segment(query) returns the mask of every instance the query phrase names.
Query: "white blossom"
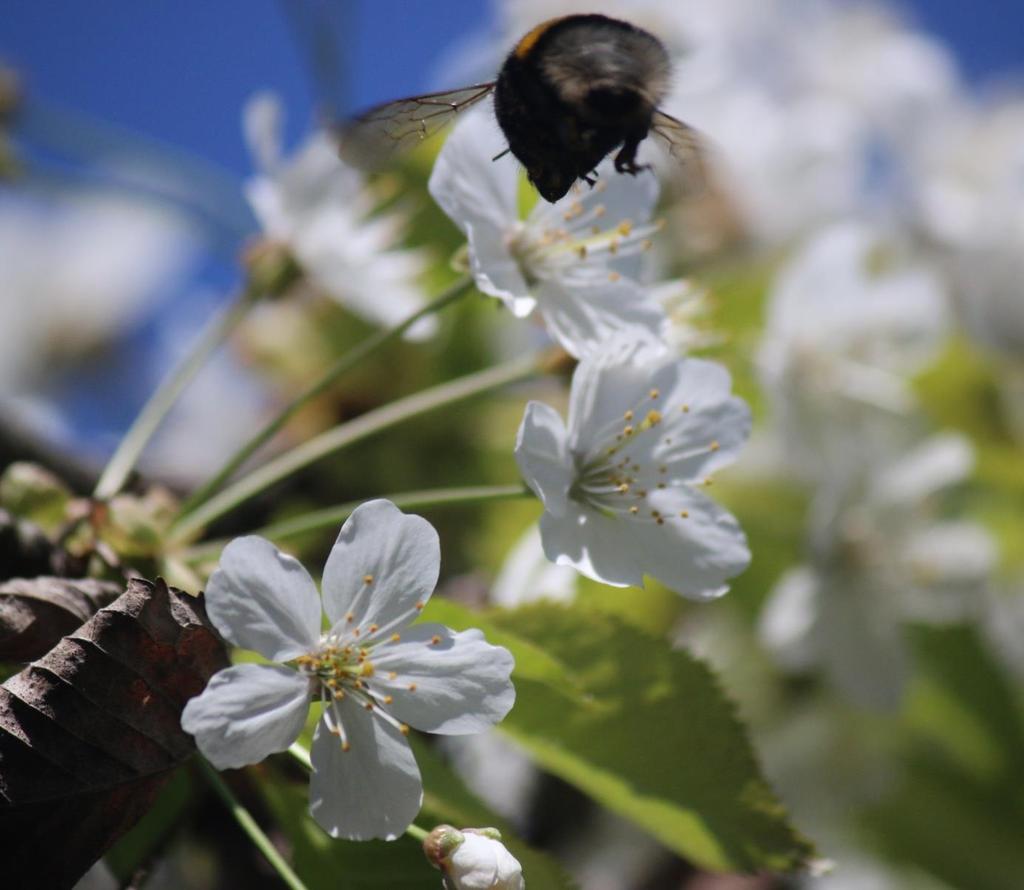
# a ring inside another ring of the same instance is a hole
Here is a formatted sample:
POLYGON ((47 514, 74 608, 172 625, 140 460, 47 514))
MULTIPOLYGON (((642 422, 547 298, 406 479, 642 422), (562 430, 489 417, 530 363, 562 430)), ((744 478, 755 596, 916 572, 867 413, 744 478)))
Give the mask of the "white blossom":
POLYGON ((313 735, 310 812, 330 835, 352 839, 395 838, 410 824, 423 802, 420 775, 406 736, 410 726, 429 732, 456 735, 481 731, 500 721, 512 706, 515 694, 510 679, 513 661, 509 651, 486 643, 478 629, 456 633, 439 624, 413 623, 429 598, 438 578, 440 555, 436 531, 421 517, 404 515, 389 501, 377 500, 360 505, 343 525, 323 572, 323 607, 331 626, 321 633, 321 604, 313 580, 296 560, 277 551, 268 541, 251 535, 228 544, 206 590, 206 609, 212 621, 229 642, 285 664, 240 664, 216 673, 203 693, 186 704, 181 725, 195 736, 200 751, 219 769, 253 764, 293 743, 304 726, 311 696, 322 700, 324 709, 313 735))
POLYGON ((53 204, 16 198, 0 200, 0 403, 22 418, 49 417, 51 430, 60 431, 59 413, 42 396, 54 374, 136 325, 161 295, 161 289, 183 275, 193 249, 180 217, 149 204, 96 193, 69 194, 53 204))
POLYGON ((651 239, 661 226, 650 219, 659 193, 656 179, 649 172, 633 177, 616 174, 607 160, 598 167, 598 184, 592 189, 578 186, 556 204, 539 201, 524 221, 518 211, 518 165, 511 156, 492 160, 505 146, 504 137, 484 113, 473 111, 456 126, 439 155, 428 185, 432 196, 468 238, 471 269, 480 291, 502 300, 516 317, 525 317, 538 308, 551 335, 571 354, 578 357, 617 332, 637 326, 660 338, 667 323, 665 311, 653 293, 642 285, 642 256, 652 245, 651 239))
MULTIPOLYGON (((387 326, 399 323, 425 304, 417 279, 427 266, 423 253, 400 247, 407 220, 398 211, 380 211, 380 199, 361 174, 341 161, 330 137, 324 132, 314 133, 292 159, 281 158, 281 111, 273 96, 262 94, 251 99, 244 112, 245 134, 261 172, 246 186, 246 195, 268 240, 285 245, 311 284, 365 320, 387 326)), ((426 317, 410 329, 410 337, 423 338, 433 333, 436 320, 426 317)))
POLYGON ((562 602, 570 601, 575 597, 578 576, 570 566, 554 565, 545 557, 539 527, 535 524, 528 527, 507 555, 492 585, 489 599, 492 604, 508 608, 539 600, 562 602))
POLYGON ((809 240, 778 274, 769 295, 766 324, 758 357, 759 376, 773 403, 775 425, 790 465, 801 474, 820 477, 836 464, 837 454, 863 450, 849 433, 856 428, 858 438, 889 435, 893 427, 903 428, 906 414, 916 403, 907 379, 935 356, 949 327, 943 286, 929 268, 883 252, 883 233, 853 221, 828 227, 809 240))
POLYGON ((545 555, 558 565, 571 565, 588 577, 616 586, 641 585, 647 573, 678 593, 704 600, 726 592, 725 580, 743 570, 750 560, 745 538, 736 520, 703 492, 716 470, 732 462, 750 431, 750 415, 744 402, 730 393, 730 374, 718 364, 698 359, 673 357, 662 345, 622 335, 581 361, 573 377, 567 426, 555 410, 542 402, 529 402, 518 433, 515 456, 524 479, 545 505, 539 528, 545 555))
POLYGON ((955 434, 936 435, 907 452, 886 458, 876 456, 877 464, 868 474, 850 477, 819 492, 812 520, 809 562, 786 573, 777 585, 763 611, 760 630, 763 641, 785 667, 798 670, 821 664, 834 684, 855 700, 873 707, 894 707, 899 703, 908 669, 908 654, 902 638, 902 624, 908 621, 940 622, 958 620, 980 610, 996 558, 995 544, 982 528, 966 520, 936 519, 929 515, 930 502, 944 490, 967 477, 974 459, 968 442, 955 434))

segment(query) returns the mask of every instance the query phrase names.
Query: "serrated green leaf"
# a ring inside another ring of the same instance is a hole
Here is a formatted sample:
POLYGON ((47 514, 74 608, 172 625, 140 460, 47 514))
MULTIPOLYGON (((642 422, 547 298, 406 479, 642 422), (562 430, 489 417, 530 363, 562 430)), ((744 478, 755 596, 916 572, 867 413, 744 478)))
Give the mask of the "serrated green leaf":
POLYGON ((423 614, 424 620, 438 622, 456 630, 475 628, 482 630, 490 643, 503 646, 511 651, 516 661, 515 676, 563 688, 571 687, 574 683, 573 675, 551 653, 527 640, 510 633, 492 619, 499 611, 494 609, 486 613, 476 612, 446 599, 435 597, 428 604, 423 614))
POLYGON ((606 807, 638 823, 672 849, 703 867, 718 870, 798 870, 813 856, 813 846, 790 826, 782 807, 761 774, 743 726, 708 668, 684 652, 672 650, 665 642, 592 610, 543 604, 489 616, 493 626, 556 655, 559 663, 567 667, 574 682, 564 690, 516 673, 517 705, 499 728, 530 752, 540 765, 584 791, 606 807))
POLYGON ((971 625, 915 628, 911 633, 919 670, 909 707, 910 737, 902 757, 904 774, 894 792, 862 815, 861 822, 867 834, 895 861, 911 864, 954 886, 983 890, 1009 890, 1019 886, 1024 869, 1024 765, 1024 721, 1012 688, 971 625))

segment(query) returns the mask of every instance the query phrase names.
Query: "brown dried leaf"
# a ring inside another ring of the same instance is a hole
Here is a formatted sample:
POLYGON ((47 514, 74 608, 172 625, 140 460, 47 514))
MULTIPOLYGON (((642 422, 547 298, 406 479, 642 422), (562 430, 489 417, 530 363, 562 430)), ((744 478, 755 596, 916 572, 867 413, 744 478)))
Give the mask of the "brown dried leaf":
POLYGON ((122 592, 122 585, 94 579, 66 579, 44 576, 31 579, 19 578, 0 583, 0 661, 26 661, 43 656, 65 635, 71 633, 91 617, 98 610, 114 601, 122 592))
POLYGON ((171 772, 194 751, 193 739, 180 728, 180 714, 187 700, 201 692, 210 676, 228 663, 224 647, 205 615, 202 602, 164 584, 133 580, 124 594, 71 635, 63 638, 49 653, 0 686, 0 835, 8 852, 4 858, 4 880, 20 888, 70 888, 103 852, 142 816, 171 772))

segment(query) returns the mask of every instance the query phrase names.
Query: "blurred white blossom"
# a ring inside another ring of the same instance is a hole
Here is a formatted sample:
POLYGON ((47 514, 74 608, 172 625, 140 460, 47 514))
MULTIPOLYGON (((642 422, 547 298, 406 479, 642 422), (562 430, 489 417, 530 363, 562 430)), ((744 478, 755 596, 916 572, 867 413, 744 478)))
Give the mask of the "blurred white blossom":
POLYGON ((469 244, 471 269, 480 290, 503 301, 516 317, 525 317, 538 308, 551 335, 571 354, 578 357, 616 333, 636 326, 659 338, 665 334, 666 312, 653 293, 642 285, 642 255, 648 251, 660 226, 650 220, 658 194, 657 180, 647 172, 634 177, 616 174, 608 161, 598 167, 598 184, 593 188, 575 186, 564 199, 552 204, 539 200, 524 221, 518 211, 519 167, 512 158, 493 159, 505 146, 505 138, 485 114, 474 111, 458 124, 439 154, 428 186, 433 197, 465 234, 469 244))
POLYGON ((901 625, 908 621, 940 622, 958 620, 980 613, 989 578, 997 557, 994 541, 979 525, 966 521, 932 517, 932 501, 946 489, 964 480, 970 472, 974 457, 969 442, 955 434, 935 435, 907 452, 889 457, 874 455, 874 470, 819 489, 812 520, 809 562, 788 572, 778 583, 762 613, 760 636, 784 666, 797 670, 820 664, 835 685, 856 701, 874 707, 894 707, 899 703, 908 667, 901 625))
POLYGON ((615 586, 642 585, 646 573, 675 591, 700 600, 718 596, 728 589, 724 582, 747 567, 750 556, 744 535, 734 517, 703 493, 715 471, 733 462, 750 432, 750 414, 745 402, 731 394, 729 373, 719 364, 692 358, 680 359, 652 341, 619 336, 582 360, 573 375, 567 426, 553 408, 541 402, 529 402, 516 440, 516 457, 523 478, 545 505, 539 529, 545 554, 555 563, 572 566, 586 576, 615 586))
MULTIPOLYGON (((400 246, 408 222, 404 215, 396 211, 380 211, 381 199, 361 174, 340 161, 336 148, 327 132, 317 131, 293 157, 286 159, 281 155, 281 110, 274 96, 261 93, 250 100, 244 111, 244 132, 260 171, 246 186, 246 194, 267 239, 286 247, 312 286, 370 322, 388 326, 399 323, 424 305, 424 296, 416 280, 427 267, 424 253, 400 246)), ((425 338, 433 332, 437 320, 425 317, 410 329, 410 338, 425 338)))
POLYGON ((182 728, 193 734, 202 753, 221 770, 256 763, 272 753, 285 750, 295 741, 305 724, 311 695, 321 698, 325 710, 313 733, 310 812, 330 835, 352 839, 395 838, 411 823, 422 803, 422 783, 407 737, 410 725, 428 732, 456 735, 481 731, 500 721, 513 705, 514 691, 509 677, 514 662, 508 650, 488 644, 477 629, 456 633, 439 624, 413 623, 433 592, 440 566, 439 543, 433 527, 420 517, 405 515, 387 500, 376 500, 360 505, 345 522, 323 570, 323 607, 332 626, 321 633, 321 602, 314 583, 302 565, 257 536, 236 539, 226 547, 206 589, 205 603, 212 622, 230 643, 257 651, 270 661, 294 664, 240 664, 215 673, 203 694, 189 701, 182 715, 182 728))
POLYGON ((182 276, 192 256, 192 244, 181 218, 150 203, 88 193, 63 196, 53 203, 6 197, 0 201, 0 401, 21 419, 48 418, 51 432, 60 430, 59 409, 45 400, 45 390, 55 374, 90 355, 139 322, 167 286, 182 276))
POLYGON ((569 566, 552 564, 545 556, 538 525, 530 525, 509 552, 492 585, 489 599, 492 604, 508 608, 539 600, 562 602, 570 601, 575 597, 577 586, 577 573, 569 566))
POLYGON ((930 269, 903 257, 885 241, 884 233, 857 222, 829 226, 813 236, 779 272, 768 296, 767 318, 758 357, 759 374, 774 408, 773 422, 788 464, 799 473, 819 479, 843 456, 850 458, 863 450, 864 438, 885 437, 895 427, 901 430, 916 402, 907 379, 934 358, 948 331, 948 314, 942 283, 930 269))

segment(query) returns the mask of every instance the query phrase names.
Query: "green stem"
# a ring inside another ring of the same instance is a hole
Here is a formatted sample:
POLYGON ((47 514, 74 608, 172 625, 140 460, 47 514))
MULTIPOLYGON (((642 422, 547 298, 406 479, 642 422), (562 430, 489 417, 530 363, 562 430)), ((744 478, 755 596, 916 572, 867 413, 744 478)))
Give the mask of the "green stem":
POLYGON ((120 491, 148 442, 182 392, 210 357, 245 316, 254 299, 250 292, 244 291, 226 309, 216 315, 203 330, 188 352, 161 383, 144 406, 107 464, 93 492, 95 498, 101 500, 109 499, 120 491))
MULTIPOLYGON (((297 742, 294 742, 288 749, 288 753, 306 769, 312 771, 310 752, 297 742)), ((429 833, 424 829, 414 824, 410 824, 406 829, 404 833, 421 842, 427 838, 429 833)))
POLYGON ((325 391, 343 375, 378 348, 399 337, 419 320, 442 309, 462 296, 470 290, 473 281, 468 277, 463 277, 432 301, 394 327, 376 332, 338 359, 319 380, 300 394, 242 447, 218 470, 216 474, 188 497, 181 507, 182 515, 186 515, 208 500, 256 451, 282 429, 295 413, 325 391))
POLYGON ((287 885, 294 890, 308 890, 305 885, 273 845, 245 807, 237 799, 218 773, 205 759, 200 757, 198 763, 205 779, 216 793, 242 829, 261 852, 287 885))
POLYGON ((405 829, 405 833, 416 840, 421 842, 425 841, 429 834, 426 830, 412 823, 405 829))
POLYGON ((320 459, 360 440, 400 422, 510 384, 527 379, 539 372, 541 357, 530 355, 447 382, 372 410, 352 420, 334 427, 286 452, 242 478, 188 514, 180 516, 172 528, 171 545, 185 543, 209 524, 274 484, 320 459))
MULTIPOLYGON (((462 505, 533 496, 533 492, 522 484, 441 488, 380 495, 400 508, 418 510, 453 505, 462 505)), ((291 517, 250 532, 272 540, 279 540, 338 526, 365 500, 352 501, 291 517)), ((227 544, 224 539, 204 542, 188 550, 187 556, 191 561, 215 555, 227 544)))

